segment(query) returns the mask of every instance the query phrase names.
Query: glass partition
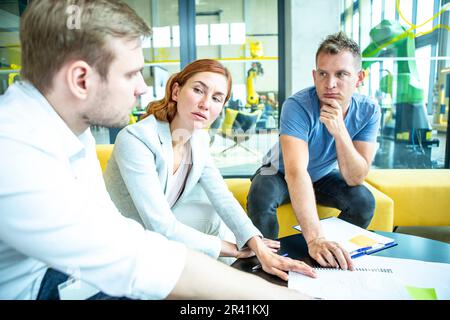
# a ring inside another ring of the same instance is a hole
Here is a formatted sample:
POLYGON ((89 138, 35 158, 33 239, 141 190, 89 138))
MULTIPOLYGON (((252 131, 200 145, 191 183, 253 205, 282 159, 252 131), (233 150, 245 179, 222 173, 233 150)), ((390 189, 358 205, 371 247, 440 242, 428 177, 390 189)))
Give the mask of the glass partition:
POLYGON ((448 89, 450 85, 446 79, 450 65, 449 30, 448 32, 450 2, 435 0, 403 0, 399 1, 359 0, 351 3, 353 17, 348 17, 349 8, 345 7, 341 15, 343 30, 361 45, 363 52, 363 67, 366 71, 366 80, 360 91, 378 101, 382 112, 381 127, 378 139, 378 149, 373 166, 381 168, 444 168, 448 112, 448 89), (354 23, 356 17, 361 21, 371 21, 370 25, 361 22, 358 33, 354 28, 349 28, 346 21, 353 18, 354 23), (368 6, 372 10, 365 10, 368 6), (354 13, 360 13, 359 17, 354 13))
POLYGON ((224 176, 248 176, 253 174, 259 166, 262 158, 267 151, 278 139, 278 36, 277 0, 232 0, 228 1, 210 0, 196 3, 196 30, 197 58, 208 58, 220 60, 231 72, 233 79, 233 88, 232 97, 225 107, 221 115, 212 125, 209 130, 211 138, 211 151, 217 165, 224 176))
MULTIPOLYGON (((141 116, 145 113, 145 109, 149 102, 160 99, 164 96, 166 82, 171 74, 180 71, 180 36, 178 10, 178 0, 125 0, 126 3, 137 12, 140 17, 152 28, 152 35, 149 39, 145 39, 143 43, 143 47, 145 62, 145 67, 142 73, 148 86, 147 93, 141 96, 137 105, 133 111, 130 123, 139 121, 141 116)), ((109 129, 96 127, 91 129, 98 143, 114 143, 116 135, 121 128, 117 128, 109 129)))
POLYGON ((6 90, 8 86, 19 79, 20 61, 19 21, 19 1, 1 1, 0 4, 0 94, 3 94, 6 90))

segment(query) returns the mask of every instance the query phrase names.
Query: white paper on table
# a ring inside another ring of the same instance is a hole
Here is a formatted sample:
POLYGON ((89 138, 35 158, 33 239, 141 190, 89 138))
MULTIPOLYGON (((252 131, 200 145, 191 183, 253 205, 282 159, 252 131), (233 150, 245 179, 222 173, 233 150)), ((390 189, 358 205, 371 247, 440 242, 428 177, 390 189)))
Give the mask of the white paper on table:
POLYGON ((405 287, 409 286, 419 288, 433 288, 439 301, 450 299, 450 264, 436 263, 415 260, 369 256, 365 256, 353 261, 358 271, 346 271, 335 269, 316 269, 319 278, 311 278, 295 272, 289 272, 289 278, 288 287, 302 292, 312 296, 327 299, 348 300, 346 299, 356 300, 360 299, 369 300, 412 299, 405 287))
POLYGON ((450 264, 446 263, 429 262, 418 260, 385 257, 371 256, 364 256, 353 261, 358 267, 366 267, 370 266, 374 267, 387 266, 392 269, 398 280, 400 282, 405 286, 409 286, 421 288, 434 288, 438 299, 441 300, 450 300, 450 264))

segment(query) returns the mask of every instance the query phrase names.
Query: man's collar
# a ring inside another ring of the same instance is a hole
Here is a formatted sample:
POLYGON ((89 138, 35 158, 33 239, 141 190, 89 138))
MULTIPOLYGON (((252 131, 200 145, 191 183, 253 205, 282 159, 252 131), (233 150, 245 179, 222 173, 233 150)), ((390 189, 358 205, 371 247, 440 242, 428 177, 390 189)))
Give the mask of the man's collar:
POLYGON ((88 136, 92 137, 89 128, 79 136, 75 135, 41 92, 37 88, 27 81, 22 81, 15 84, 22 91, 35 101, 34 107, 40 108, 48 118, 48 123, 49 127, 54 127, 56 138, 62 141, 62 146, 69 159, 70 158, 78 154, 85 149, 90 140, 88 136))

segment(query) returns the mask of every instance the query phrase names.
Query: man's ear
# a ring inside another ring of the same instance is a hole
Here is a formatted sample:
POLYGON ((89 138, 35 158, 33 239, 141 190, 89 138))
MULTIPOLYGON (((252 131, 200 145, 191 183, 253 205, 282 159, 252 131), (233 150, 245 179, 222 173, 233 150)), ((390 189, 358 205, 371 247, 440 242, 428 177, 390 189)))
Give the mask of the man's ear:
POLYGON ((178 96, 181 88, 178 83, 179 82, 175 82, 172 86, 172 93, 171 98, 172 100, 177 102, 178 100, 178 96))
POLYGON ((358 88, 362 85, 365 78, 366 74, 364 70, 360 70, 358 73, 358 80, 356 86, 358 88))
POLYGON ((92 77, 94 74, 94 70, 86 62, 81 60, 76 60, 78 61, 71 62, 67 69, 66 77, 69 89, 73 95, 82 100, 86 100, 88 96, 88 91, 92 83, 92 77))

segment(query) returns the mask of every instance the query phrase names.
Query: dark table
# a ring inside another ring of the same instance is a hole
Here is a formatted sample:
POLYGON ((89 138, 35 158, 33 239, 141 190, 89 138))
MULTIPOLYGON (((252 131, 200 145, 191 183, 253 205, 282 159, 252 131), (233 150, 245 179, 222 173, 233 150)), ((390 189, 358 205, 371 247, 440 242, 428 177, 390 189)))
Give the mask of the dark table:
MULTIPOLYGON (((372 255, 377 256, 421 260, 431 262, 450 263, 450 244, 415 236, 397 233, 381 232, 376 231, 378 234, 395 239, 398 245, 372 254, 372 255)), ((303 261, 312 266, 318 265, 309 255, 307 251, 307 246, 302 234, 297 234, 288 237, 280 238, 281 246, 279 254, 287 253, 289 257, 303 261)), ((252 273, 261 277, 269 281, 280 285, 287 286, 287 282, 275 276, 268 274, 261 269, 253 272, 251 268, 259 263, 256 257, 251 258, 239 259, 233 263, 232 267, 243 271, 252 273)))

